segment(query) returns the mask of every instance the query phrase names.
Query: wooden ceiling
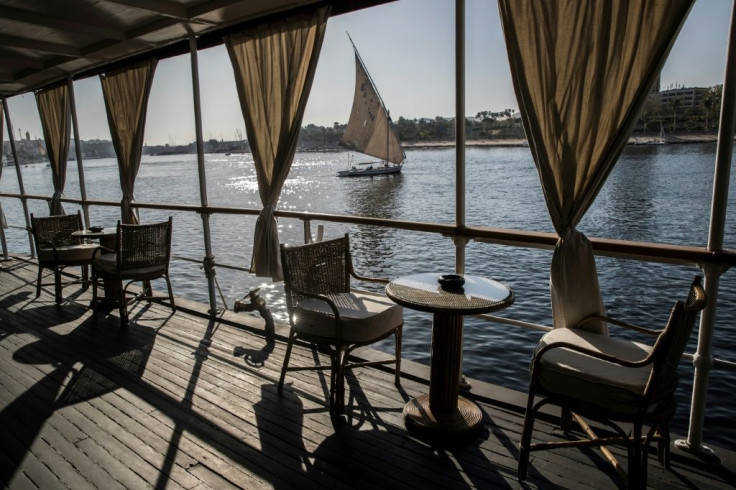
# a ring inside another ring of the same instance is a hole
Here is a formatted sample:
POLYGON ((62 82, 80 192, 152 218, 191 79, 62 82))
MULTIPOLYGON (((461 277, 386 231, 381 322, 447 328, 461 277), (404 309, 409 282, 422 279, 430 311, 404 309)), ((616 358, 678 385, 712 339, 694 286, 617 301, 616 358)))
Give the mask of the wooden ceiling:
POLYGON ((5 97, 27 92, 64 80, 70 76, 74 78, 92 75, 127 60, 150 54, 162 58, 188 52, 189 34, 196 34, 199 48, 220 44, 223 33, 302 9, 331 4, 335 15, 387 2, 386 0, 102 0, 0 0, 0 96, 5 97))

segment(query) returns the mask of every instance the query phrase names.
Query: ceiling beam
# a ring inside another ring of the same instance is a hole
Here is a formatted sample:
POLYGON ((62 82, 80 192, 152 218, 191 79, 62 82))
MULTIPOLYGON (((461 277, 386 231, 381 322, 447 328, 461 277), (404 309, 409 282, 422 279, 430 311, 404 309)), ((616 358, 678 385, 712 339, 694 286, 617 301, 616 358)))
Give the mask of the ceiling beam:
MULTIPOLYGON (((199 16, 205 15, 215 10, 226 8, 242 1, 243 0, 207 0, 188 8, 187 12, 188 18, 195 18, 199 16)), ((278 10, 284 10, 296 7, 304 4, 306 2, 299 0, 293 0, 290 5, 284 6, 282 5, 278 7, 278 10)), ((319 0, 310 0, 314 2, 319 0)), ((259 15, 264 14, 261 11, 259 15)))
POLYGON ((102 0, 106 2, 143 10, 157 14, 172 17, 181 20, 188 20, 186 8, 172 3, 160 0, 102 0))
MULTIPOLYGON (((4 60, 2 64, 3 68, 7 68, 6 64, 11 64, 15 62, 22 66, 31 68, 40 69, 46 68, 45 63, 39 59, 22 55, 22 54, 4 49, 4 46, 0 46, 0 60, 4 60)), ((65 57, 66 61, 68 61, 69 57, 65 57)))
MULTIPOLYGON (((203 8, 201 4, 189 9, 160 0, 102 0, 112 3, 138 9, 165 16, 181 21, 200 23, 213 26, 218 24, 200 19, 196 19, 197 15, 202 15, 223 6, 218 4, 223 2, 207 2, 207 4, 214 3, 213 7, 205 7, 203 8), (196 13, 190 12, 196 8, 196 13)), ((224 0, 226 7, 243 0, 224 0)))
POLYGON ((29 39, 6 35, 0 35, 0 45, 7 47, 11 47, 31 50, 73 57, 78 57, 81 55, 80 50, 72 46, 56 43, 29 39))
POLYGON ((83 33, 110 38, 118 40, 124 40, 124 33, 120 32, 109 26, 102 26, 83 23, 51 16, 46 14, 10 7, 0 6, 0 18, 8 19, 32 25, 36 25, 45 27, 60 31, 70 31, 83 33))

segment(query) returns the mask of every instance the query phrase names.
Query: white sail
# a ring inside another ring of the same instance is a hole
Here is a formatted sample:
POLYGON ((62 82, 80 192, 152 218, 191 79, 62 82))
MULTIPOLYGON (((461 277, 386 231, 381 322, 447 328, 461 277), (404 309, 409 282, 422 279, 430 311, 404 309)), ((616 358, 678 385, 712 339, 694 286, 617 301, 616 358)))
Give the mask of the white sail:
POLYGON ((369 155, 399 165, 405 157, 396 129, 391 122, 390 117, 354 45, 356 68, 356 79, 354 99, 350 117, 344 134, 341 140, 340 145, 348 149, 369 155))

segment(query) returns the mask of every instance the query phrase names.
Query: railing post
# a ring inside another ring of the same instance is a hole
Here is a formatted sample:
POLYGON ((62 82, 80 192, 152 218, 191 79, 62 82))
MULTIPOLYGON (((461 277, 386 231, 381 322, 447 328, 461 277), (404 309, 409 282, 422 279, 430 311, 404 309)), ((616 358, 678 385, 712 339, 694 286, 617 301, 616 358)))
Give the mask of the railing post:
POLYGON ((23 183, 22 174, 18 158, 17 151, 13 134, 13 130, 12 123, 10 118, 9 109, 7 102, 7 98, 3 98, 3 108, 5 116, 9 141, 15 164, 21 198, 29 241, 29 245, 31 253, 31 257, 35 259, 35 248, 31 229, 30 218, 25 190, 23 183))
POLYGON ((82 209, 85 226, 88 229, 90 225, 89 210, 89 206, 87 203, 86 186, 85 182, 82 158, 81 143, 79 133, 78 122, 73 82, 72 78, 68 77, 70 109, 73 126, 73 133, 75 144, 75 152, 79 178, 80 194, 82 202, 82 209))
POLYGON ((303 220, 302 219, 303 224, 304 240, 304 244, 309 244, 313 243, 313 241, 311 229, 311 220, 307 219, 303 220))
POLYGON ((704 417, 709 377, 714 361, 712 354, 712 343, 716 311, 716 300, 722 267, 715 265, 707 265, 703 267, 705 277, 704 286, 708 303, 702 312, 699 327, 697 349, 692 361, 695 369, 688 435, 687 439, 680 439, 675 441, 675 447, 685 451, 708 457, 715 457, 714 451, 703 443, 704 417))
MULTIPOLYGON (((717 146, 708 243, 708 251, 722 251, 726 216, 736 110, 736 43, 736 8, 732 8, 732 13, 724 81, 722 93, 718 140, 717 146)), ((676 440, 675 445, 680 449, 706 456, 715 456, 713 450, 703 444, 703 432, 707 391, 710 369, 713 363, 712 352, 712 342, 720 275, 723 271, 720 267, 705 266, 705 286, 708 302, 701 315, 697 348, 693 362, 695 369, 688 435, 687 440, 676 440)))
POLYGON ((215 287, 215 261, 212 252, 211 238, 209 218, 210 214, 206 209, 208 205, 206 182, 206 178, 201 111, 196 35, 190 34, 189 39, 191 66, 196 138, 198 169, 201 205, 204 209, 201 215, 203 226, 205 253, 203 264, 208 283, 208 289, 210 308, 209 315, 217 315, 217 303, 215 287))

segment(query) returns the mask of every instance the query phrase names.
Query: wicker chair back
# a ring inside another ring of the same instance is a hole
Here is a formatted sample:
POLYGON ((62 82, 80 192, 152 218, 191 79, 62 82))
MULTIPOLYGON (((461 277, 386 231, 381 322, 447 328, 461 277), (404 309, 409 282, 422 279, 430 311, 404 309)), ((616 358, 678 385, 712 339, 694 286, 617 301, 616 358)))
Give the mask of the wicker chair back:
POLYGON ((297 247, 283 247, 281 256, 284 275, 284 285, 287 303, 287 309, 291 312, 295 309, 298 302, 305 298, 296 291, 304 291, 323 295, 346 292, 350 290, 351 259, 349 249, 349 239, 347 235, 340 238, 297 247))
POLYGON ((170 259, 172 224, 171 217, 166 221, 153 224, 141 224, 135 225, 119 224, 116 244, 118 267, 120 271, 156 266, 167 266, 170 259))
POLYGON ((72 232, 82 230, 83 228, 80 212, 76 214, 44 217, 36 217, 31 214, 32 228, 35 245, 38 250, 42 249, 51 248, 50 244, 56 247, 61 247, 79 244, 81 239, 71 236, 72 232))

